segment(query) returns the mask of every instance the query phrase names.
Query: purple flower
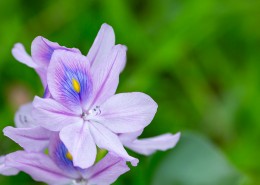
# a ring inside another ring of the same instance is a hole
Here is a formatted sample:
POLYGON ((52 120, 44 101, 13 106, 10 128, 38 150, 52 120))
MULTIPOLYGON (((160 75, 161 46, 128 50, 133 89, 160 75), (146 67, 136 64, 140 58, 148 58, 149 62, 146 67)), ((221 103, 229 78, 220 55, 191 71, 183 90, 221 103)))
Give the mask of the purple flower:
MULTIPOLYGON (((108 95, 108 90, 116 88, 118 81, 116 82, 112 79, 105 77, 105 79, 101 76, 90 75, 91 73, 86 58, 80 55, 66 51, 55 51, 50 64, 47 77, 49 89, 53 99, 43 99, 36 97, 33 104, 36 109, 33 112, 34 117, 39 123, 43 127, 52 131, 60 131, 60 137, 70 152, 73 156, 73 161, 75 165, 84 168, 91 166, 94 163, 96 155, 96 146, 106 149, 115 153, 129 161, 137 161, 128 155, 116 134, 121 133, 133 132, 142 129, 150 123, 156 111, 157 105, 150 97, 142 93, 124 93, 116 95, 112 94, 108 95), (107 100, 101 103, 99 99, 107 96, 107 100), (100 84, 100 81, 106 81, 100 84)), ((117 53, 113 56, 120 56, 121 48, 114 47, 117 53)), ((106 74, 112 71, 106 69, 106 74)), ((111 62, 117 60, 113 58, 111 62)), ((97 71, 92 74, 99 72, 97 71)))
POLYGON ((53 52, 47 73, 47 83, 52 98, 43 99, 38 97, 35 98, 33 104, 35 108, 33 112, 33 116, 41 126, 52 131, 60 131, 60 138, 73 156, 74 165, 84 168, 91 166, 94 162, 96 157, 96 145, 100 148, 113 152, 136 165, 138 160, 128 155, 118 137, 117 134, 122 133, 134 132, 144 128, 150 123, 156 113, 157 105, 150 97, 142 93, 137 92, 133 93, 123 93, 114 95, 119 81, 119 75, 125 65, 126 57, 126 47, 121 45, 114 45, 114 33, 111 27, 107 25, 103 25, 87 57, 74 52, 63 50, 56 50, 53 52))
POLYGON ((71 154, 68 151, 63 143, 59 140, 58 136, 54 134, 51 138, 49 148, 49 155, 47 155, 42 152, 32 152, 20 151, 12 153, 6 156, 5 164, 7 168, 23 171, 32 176, 36 181, 41 181, 50 184, 62 185, 71 183, 78 184, 87 185, 98 184, 110 184, 114 182, 120 175, 128 171, 129 169, 125 161, 121 158, 109 153, 99 162, 93 166, 86 169, 82 169, 73 165, 72 158, 71 154))
MULTIPOLYGON (((153 118, 157 108, 157 104, 148 96, 142 93, 125 93, 114 95, 119 81, 119 75, 125 65, 126 47, 121 45, 115 45, 115 38, 113 29, 108 24, 103 24, 87 56, 82 56, 78 49, 68 49, 41 37, 37 37, 32 44, 32 58, 27 54, 21 44, 16 45, 13 49, 13 54, 15 58, 42 73, 38 72, 46 89, 48 99, 42 99, 37 96, 33 102, 35 109, 31 115, 31 104, 20 109, 16 115, 15 120, 17 127, 33 127, 40 138, 45 138, 45 135, 40 135, 41 126, 51 131, 60 131, 60 137, 73 156, 74 165, 84 168, 92 165, 95 159, 96 153, 96 146, 112 151, 118 155, 133 163, 137 163, 136 159, 129 156, 124 149, 122 144, 131 149, 139 153, 148 155, 152 153, 156 150, 165 150, 174 147, 180 136, 168 134, 147 139, 138 140, 137 138, 142 132, 143 128, 149 124, 153 118)), ((31 132, 27 130, 26 134, 22 134, 26 128, 15 129, 10 127, 5 130, 5 134, 16 141, 22 146, 25 146, 18 140, 25 141, 29 137, 40 140, 34 136, 30 136, 31 132)), ((30 151, 38 150, 45 146, 47 142, 40 139, 42 146, 27 148, 30 151)))
POLYGON ((125 146, 141 154, 149 155, 158 150, 166 150, 175 146, 179 139, 180 133, 174 135, 168 134, 146 139, 138 139, 144 129, 152 120, 157 110, 157 104, 147 95, 139 92, 115 94, 119 81, 119 76, 125 66, 126 60, 126 47, 122 45, 115 45, 115 37, 113 29, 108 24, 103 24, 87 56, 83 56, 78 49, 63 47, 42 37, 36 37, 32 43, 31 56, 27 54, 22 44, 16 44, 12 51, 16 59, 34 69, 40 76, 45 91, 44 98, 36 97, 33 102, 22 106, 15 115, 15 124, 17 128, 7 127, 3 130, 4 134, 19 144, 24 150, 0 157, 0 174, 9 175, 17 174, 19 170, 30 174, 35 180, 58 185, 71 183, 84 185, 97 184, 111 184, 122 174, 129 170, 125 162, 130 161, 133 165, 137 165, 138 159, 129 156, 124 147, 125 146), (105 149, 109 152, 101 161, 95 164, 97 148, 105 149), (48 148, 48 155, 44 153, 48 148))

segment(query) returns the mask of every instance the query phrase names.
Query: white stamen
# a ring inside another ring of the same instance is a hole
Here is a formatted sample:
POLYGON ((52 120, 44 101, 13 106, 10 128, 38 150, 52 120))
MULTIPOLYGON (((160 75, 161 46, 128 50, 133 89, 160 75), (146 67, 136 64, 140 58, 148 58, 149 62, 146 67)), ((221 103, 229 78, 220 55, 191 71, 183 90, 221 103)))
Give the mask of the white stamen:
POLYGON ((88 185, 88 184, 87 180, 83 179, 78 179, 73 181, 73 185, 88 185))
POLYGON ((96 106, 96 107, 86 112, 83 112, 81 116, 82 117, 84 121, 88 121, 90 117, 91 117, 101 114, 101 111, 99 106, 96 106))

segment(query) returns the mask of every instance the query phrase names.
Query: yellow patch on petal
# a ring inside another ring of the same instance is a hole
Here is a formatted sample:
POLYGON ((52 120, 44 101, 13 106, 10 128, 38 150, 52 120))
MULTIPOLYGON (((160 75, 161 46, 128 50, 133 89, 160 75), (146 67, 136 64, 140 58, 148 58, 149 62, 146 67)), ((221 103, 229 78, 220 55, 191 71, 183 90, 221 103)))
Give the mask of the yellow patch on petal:
POLYGON ((73 77, 72 81, 72 85, 75 92, 76 91, 78 94, 80 92, 81 88, 79 82, 75 79, 73 77))
POLYGON ((72 155, 68 152, 66 154, 66 158, 72 161, 73 159, 72 155))

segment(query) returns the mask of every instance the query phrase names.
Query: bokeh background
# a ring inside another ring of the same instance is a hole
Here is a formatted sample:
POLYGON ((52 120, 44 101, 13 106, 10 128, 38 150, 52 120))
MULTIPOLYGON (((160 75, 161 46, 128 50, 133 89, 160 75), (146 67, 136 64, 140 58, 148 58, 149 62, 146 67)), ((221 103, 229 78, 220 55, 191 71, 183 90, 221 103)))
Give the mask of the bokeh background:
MULTIPOLYGON (((106 22, 114 27, 117 42, 128 46, 127 65, 121 76, 118 92, 139 91, 147 93, 157 101, 159 108, 155 118, 151 125, 146 128, 142 137, 148 137, 168 132, 182 132, 182 139, 175 148, 166 152, 159 152, 149 157, 144 157, 130 152, 133 156, 140 157, 140 165, 121 177, 115 184, 120 185, 132 184, 139 185, 256 185, 260 184, 260 59, 260 1, 254 0, 135 0, 128 1, 116 0, 90 0, 86 1, 60 0, 56 1, 50 0, 0 0, 0 129, 13 124, 14 113, 22 103, 31 101, 35 95, 41 95, 43 91, 40 81, 33 70, 15 61, 11 54, 11 49, 15 42, 23 43, 29 53, 31 42, 36 36, 41 35, 45 37, 68 47, 77 47, 86 55, 102 23, 106 22)), ((42 184, 34 182, 27 174, 22 173, 14 177, 0 177, 0 185, 17 184, 21 185, 42 184)), ((0 155, 20 149, 15 143, 2 135, 0 135, 0 155)))

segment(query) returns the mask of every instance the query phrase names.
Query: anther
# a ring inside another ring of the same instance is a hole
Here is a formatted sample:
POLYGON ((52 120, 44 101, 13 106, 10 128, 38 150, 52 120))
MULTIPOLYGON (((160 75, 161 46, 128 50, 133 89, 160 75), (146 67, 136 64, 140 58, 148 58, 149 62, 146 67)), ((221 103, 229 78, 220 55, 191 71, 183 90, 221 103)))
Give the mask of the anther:
POLYGON ((85 122, 86 121, 88 120, 88 114, 84 112, 83 112, 81 116, 85 122))

